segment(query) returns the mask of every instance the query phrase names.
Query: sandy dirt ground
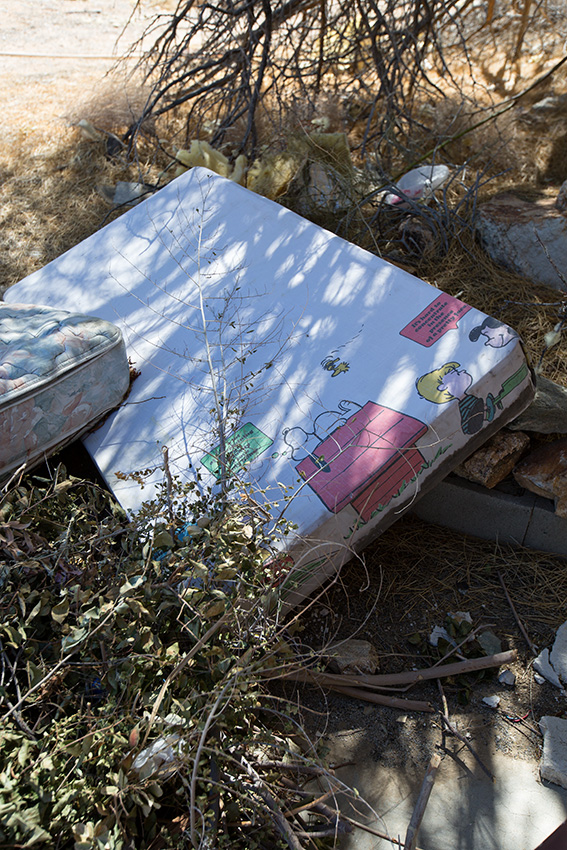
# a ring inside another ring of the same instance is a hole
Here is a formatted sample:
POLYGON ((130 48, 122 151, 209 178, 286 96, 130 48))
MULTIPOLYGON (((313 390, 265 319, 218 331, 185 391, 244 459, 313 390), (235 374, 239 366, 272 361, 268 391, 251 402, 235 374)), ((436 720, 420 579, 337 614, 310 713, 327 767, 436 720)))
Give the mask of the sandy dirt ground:
MULTIPOLYGON (((134 0, 0 0, 0 119, 5 143, 8 137, 16 142, 19 138, 59 131, 69 126, 68 114, 97 87, 104 86, 108 74, 141 35, 157 14, 167 11, 168 0, 161 3, 150 0, 137 9, 134 0)), ((132 68, 134 56, 141 54, 138 48, 128 66, 132 68)))

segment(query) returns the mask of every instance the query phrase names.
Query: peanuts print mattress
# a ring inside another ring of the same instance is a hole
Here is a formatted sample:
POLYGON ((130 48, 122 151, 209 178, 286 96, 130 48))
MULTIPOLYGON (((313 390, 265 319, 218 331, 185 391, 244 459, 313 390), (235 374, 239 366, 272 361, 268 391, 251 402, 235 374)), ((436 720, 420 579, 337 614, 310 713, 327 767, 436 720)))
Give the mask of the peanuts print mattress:
POLYGON ((127 402, 84 442, 113 492, 130 513, 154 494, 164 478, 164 450, 171 474, 187 482, 199 476, 199 486, 216 488, 224 475, 246 483, 273 520, 283 512, 297 528, 282 540, 277 581, 287 602, 294 605, 396 519, 405 509, 530 403, 533 396, 532 375, 515 330, 251 191, 201 168, 195 167, 64 255, 6 291, 6 301, 36 301, 41 295, 54 308, 68 306, 116 324, 124 335, 128 354, 140 373, 127 402), (150 471, 144 490, 130 473, 150 471))

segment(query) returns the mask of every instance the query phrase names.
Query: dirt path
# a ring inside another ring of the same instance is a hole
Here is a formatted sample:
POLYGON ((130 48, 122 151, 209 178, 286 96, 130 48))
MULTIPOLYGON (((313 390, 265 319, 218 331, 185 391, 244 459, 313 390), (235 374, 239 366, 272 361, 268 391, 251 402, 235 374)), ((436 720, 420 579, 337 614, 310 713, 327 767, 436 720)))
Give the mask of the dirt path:
MULTIPOLYGON (((135 65, 135 55, 127 62, 118 63, 158 13, 166 12, 174 0, 144 0, 140 10, 134 0, 0 0, 0 241, 0 291, 45 264, 101 227, 109 208, 97 192, 97 185, 105 181, 112 166, 104 158, 104 147, 84 139, 74 125, 84 117, 102 126, 112 129, 115 116, 127 117, 118 124, 128 124, 136 105, 143 104, 144 91, 128 74, 135 65)), ((112 173, 108 182, 123 176, 112 173)))
POLYGON ((69 126, 66 114, 97 87, 104 84, 105 76, 141 34, 154 15, 167 9, 168 1, 148 0, 141 9, 136 9, 134 0, 0 0, 0 111, 2 126, 3 144, 36 134, 40 136, 69 126))

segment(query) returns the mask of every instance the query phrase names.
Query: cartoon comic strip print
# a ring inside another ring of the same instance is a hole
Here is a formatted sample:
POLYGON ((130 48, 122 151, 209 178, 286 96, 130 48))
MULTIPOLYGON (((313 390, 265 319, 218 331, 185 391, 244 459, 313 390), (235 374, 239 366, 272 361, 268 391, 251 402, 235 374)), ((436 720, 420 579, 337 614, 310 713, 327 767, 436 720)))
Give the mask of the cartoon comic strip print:
POLYGON ((480 431, 484 424, 493 420, 497 408, 502 409, 502 400, 528 376, 529 368, 525 363, 512 375, 504 381, 497 396, 489 393, 485 400, 468 392, 474 378, 457 362, 450 362, 421 376, 416 383, 417 392, 423 398, 435 404, 444 404, 454 401, 458 402, 462 430, 465 435, 472 435, 480 431))
MULTIPOLYGON (((425 347, 430 347, 450 330, 457 329, 459 320, 473 308, 451 295, 443 293, 438 296, 400 331, 400 335, 413 341, 425 347)), ((520 337, 516 331, 498 319, 491 317, 486 317, 480 325, 472 329, 469 334, 469 340, 475 342, 482 337, 485 345, 495 348, 501 348, 520 337)))
POLYGON ((442 292, 410 322, 400 331, 400 335, 425 347, 430 347, 450 330, 457 328, 459 320, 472 309, 469 305, 452 296, 442 292))
POLYGON ((362 406, 346 400, 338 404, 339 410, 326 412, 314 419, 313 430, 309 433, 300 428, 289 429, 284 434, 285 442, 292 447, 292 456, 295 461, 303 454, 303 458, 295 465, 299 475, 317 495, 329 511, 337 513, 350 504, 366 522, 375 510, 386 503, 423 468, 424 459, 415 442, 426 433, 427 427, 424 423, 399 411, 368 401, 362 406), (314 445, 309 443, 312 436, 322 438, 314 445), (322 433, 324 421, 326 434, 322 433))
MULTIPOLYGON (((258 456, 264 452, 273 444, 273 440, 266 435, 252 423, 248 421, 227 438, 225 443, 226 461, 228 469, 234 474, 243 469, 258 456)), ((201 461, 211 474, 219 479, 221 473, 220 454, 220 445, 217 445, 203 456, 201 461)))
POLYGON ((469 338, 472 342, 476 342, 482 335, 486 340, 483 345, 495 348, 502 348, 514 340, 519 338, 518 333, 497 319, 492 317, 486 317, 482 324, 472 329, 469 334, 469 338))

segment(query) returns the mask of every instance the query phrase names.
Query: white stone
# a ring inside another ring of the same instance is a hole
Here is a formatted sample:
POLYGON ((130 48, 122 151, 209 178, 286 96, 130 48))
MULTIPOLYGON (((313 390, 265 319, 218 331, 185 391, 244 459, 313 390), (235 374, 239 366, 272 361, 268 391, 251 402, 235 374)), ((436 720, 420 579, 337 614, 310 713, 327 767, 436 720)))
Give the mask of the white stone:
POLYGON ((541 718, 539 724, 544 737, 543 750, 540 766, 540 772, 541 778, 567 788, 567 720, 559 717, 545 715, 541 718))
POLYGON ((498 677, 499 683, 509 686, 515 686, 516 677, 514 673, 510 670, 506 669, 501 672, 498 677))
POLYGON ((490 696, 484 697, 482 701, 487 705, 492 708, 497 708, 500 703, 500 697, 497 695, 492 695, 490 696))
POLYGON ((542 676, 549 682, 559 688, 563 687, 550 661, 550 656, 549 649, 545 648, 534 661, 533 664, 534 670, 542 676))
POLYGON ((113 201, 115 205, 120 206, 139 203, 142 199, 153 191, 153 190, 142 183, 136 182, 118 181, 115 187, 113 201))
POLYGON ((567 685, 567 621, 558 628, 555 639, 550 654, 549 659, 552 666, 560 681, 563 686, 567 685))

